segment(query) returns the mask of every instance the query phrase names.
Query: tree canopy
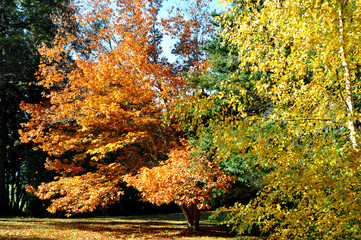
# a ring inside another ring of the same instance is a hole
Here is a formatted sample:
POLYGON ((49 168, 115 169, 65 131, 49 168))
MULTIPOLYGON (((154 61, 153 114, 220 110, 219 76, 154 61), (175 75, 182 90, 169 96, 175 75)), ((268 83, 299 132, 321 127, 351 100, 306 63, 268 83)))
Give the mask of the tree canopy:
MULTIPOLYGON (((148 50, 152 44, 151 28, 156 20, 153 7, 143 2, 129 6, 126 1, 118 1, 116 9, 110 8, 106 1, 96 1, 91 5, 94 9, 85 14, 75 16, 79 25, 83 25, 84 31, 77 31, 70 27, 60 29, 52 47, 43 46, 41 50, 43 58, 39 71, 40 85, 50 90, 44 93, 44 101, 38 104, 22 104, 22 108, 32 116, 31 120, 24 125, 24 130, 20 132, 24 142, 31 141, 38 143, 40 148, 51 156, 47 160, 47 168, 58 171, 61 175, 58 181, 40 186, 38 193, 44 198, 48 198, 56 192, 64 196, 52 202, 52 210, 65 208, 75 212, 82 212, 93 209, 102 202, 104 204, 114 202, 121 193, 119 187, 122 174, 137 170, 140 166, 156 164, 168 150, 171 143, 167 138, 170 130, 161 126, 162 112, 168 99, 182 83, 178 78, 169 73, 168 68, 149 60, 148 50)), ((59 24, 65 24, 62 19, 58 19, 59 24)))
POLYGON ((187 217, 190 228, 198 229, 199 209, 207 207, 216 189, 227 191, 235 177, 243 184, 259 191, 256 197, 246 204, 237 202, 233 207, 219 209, 226 216, 224 221, 240 234, 257 228, 271 239, 360 238, 360 128, 360 5, 358 1, 336 0, 276 1, 230 0, 228 10, 216 18, 220 27, 215 33, 206 13, 207 1, 197 1, 183 14, 179 7, 169 18, 159 20, 158 14, 162 1, 120 0, 116 1, 97 0, 88 2, 85 8, 74 7, 74 15, 63 15, 55 19, 59 31, 52 45, 43 44, 40 50, 42 57, 38 75, 39 85, 45 88, 41 103, 21 103, 22 108, 31 117, 20 132, 22 142, 33 142, 49 155, 45 166, 59 175, 53 181, 28 189, 43 199, 53 199, 49 211, 84 212, 115 202, 122 193, 124 181, 140 190, 144 199, 158 205, 172 201, 179 204, 187 217), (173 52, 181 57, 180 61, 170 64, 161 54, 160 40, 168 33, 177 39, 173 52), (206 46, 203 36, 213 32, 214 36, 206 46))
MULTIPOLYGON (((270 172, 263 178, 267 187, 252 201, 247 205, 237 204, 231 209, 228 224, 233 223, 238 232, 242 233, 256 226, 265 233, 270 234, 270 238, 360 238, 360 202, 356 196, 359 194, 359 150, 358 121, 359 83, 359 12, 360 4, 355 1, 230 1, 233 5, 222 17, 225 21, 222 34, 238 56, 240 72, 258 72, 262 74, 259 81, 250 81, 258 97, 267 103, 265 111, 252 114, 243 111, 243 118, 232 124, 244 134, 228 141, 229 134, 223 138, 227 145, 236 147, 243 156, 249 156, 253 166, 270 168, 270 172)), ((249 93, 240 90, 241 95, 249 93)), ((236 101, 236 97, 229 100, 236 101)))
MULTIPOLYGON (((167 125, 164 120, 164 113, 174 107, 173 103, 182 92, 186 92, 189 86, 180 72, 176 73, 173 68, 160 57, 160 48, 156 45, 161 35, 155 30, 158 23, 157 14, 161 5, 158 1, 143 2, 116 1, 114 6, 107 1, 98 0, 88 4, 86 9, 78 9, 71 18, 75 18, 75 27, 62 18, 56 19, 57 25, 61 27, 52 45, 48 46, 44 44, 41 49, 42 61, 39 67, 39 85, 45 88, 42 101, 36 104, 22 102, 21 106, 31 117, 20 132, 22 142, 35 142, 38 148, 48 153, 46 164, 47 169, 56 171, 58 175, 53 181, 42 184, 36 188, 29 185, 28 190, 34 193, 42 199, 52 199, 49 212, 64 211, 68 214, 92 211, 99 206, 106 206, 117 201, 122 193, 124 180, 142 191, 150 201, 157 204, 174 201, 185 208, 195 206, 194 212, 198 213, 197 221, 199 222, 199 209, 203 208, 215 187, 225 191, 231 178, 224 175, 208 176, 211 169, 217 169, 217 173, 221 173, 220 169, 196 157, 207 171, 196 170, 193 172, 186 141, 182 141, 183 133, 175 128, 177 122, 167 125), (155 178, 150 181, 146 173, 153 173, 158 175, 167 170, 175 178, 168 183, 155 178), (156 194, 156 190, 168 192, 168 196, 156 194), (183 187, 178 182, 187 182, 183 187), (153 191, 153 198, 148 193, 153 191)), ((183 41, 198 36, 191 33, 181 37, 183 41)), ((176 19, 162 22, 169 28, 176 19)), ((189 226, 198 228, 193 220, 189 226)), ((183 20, 185 25, 194 18, 183 20)))

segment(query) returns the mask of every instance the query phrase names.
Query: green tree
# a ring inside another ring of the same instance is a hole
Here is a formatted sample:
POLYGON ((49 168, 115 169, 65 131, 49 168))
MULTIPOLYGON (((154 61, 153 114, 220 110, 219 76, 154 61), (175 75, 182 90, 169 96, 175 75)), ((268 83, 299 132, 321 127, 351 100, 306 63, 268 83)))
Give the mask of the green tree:
MULTIPOLYGON (((236 52, 230 44, 225 42, 222 34, 216 33, 210 39, 210 40, 203 48, 209 57, 208 63, 208 67, 205 71, 193 72, 188 75, 188 80, 196 84, 194 91, 195 95, 187 96, 179 101, 175 111, 170 115, 182 120, 181 127, 186 133, 191 145, 199 150, 199 154, 205 155, 211 162, 216 161, 221 168, 227 171, 228 175, 237 176, 238 180, 234 186, 228 198, 236 199, 243 202, 247 201, 252 196, 263 186, 259 175, 266 169, 255 170, 251 168, 243 154, 232 144, 226 144, 224 137, 226 136, 236 142, 238 137, 242 135, 242 131, 237 126, 234 122, 242 120, 244 116, 258 114, 264 112, 268 103, 260 99, 254 91, 253 88, 254 83, 260 80, 261 73, 241 72, 238 70, 239 60, 236 52)), ((221 30, 226 22, 227 23, 225 19, 221 19, 219 14, 213 13, 213 16, 216 20, 212 23, 221 30)), ((227 201, 222 192, 218 197, 218 201, 227 201)))
POLYGON ((24 184, 26 183, 22 166, 24 161, 32 160, 23 156, 30 156, 31 147, 22 145, 19 145, 17 129, 20 127, 19 123, 24 121, 27 117, 25 113, 19 109, 19 101, 26 100, 30 102, 39 100, 40 96, 38 87, 31 85, 36 80, 34 75, 40 60, 40 55, 37 50, 42 41, 49 44, 56 32, 52 19, 55 15, 60 13, 63 8, 62 3, 67 1, 53 0, 42 1, 38 0, 2 0, 0 6, 0 106, 0 205, 3 206, 0 210, 0 215, 11 214, 19 214, 24 208, 26 202, 24 184))

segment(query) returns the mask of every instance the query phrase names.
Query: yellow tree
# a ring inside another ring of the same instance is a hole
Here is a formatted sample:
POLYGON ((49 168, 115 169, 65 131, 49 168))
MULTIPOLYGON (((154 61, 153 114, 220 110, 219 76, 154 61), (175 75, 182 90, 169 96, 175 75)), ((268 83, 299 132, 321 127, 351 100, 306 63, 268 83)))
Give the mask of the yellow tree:
MULTIPOLYGON (((270 233, 270 238, 324 238, 328 239, 347 238, 360 238, 361 209, 359 176, 360 168, 359 108, 360 90, 360 15, 361 5, 359 1, 342 0, 250 1, 233 1, 229 11, 223 15, 224 36, 238 54, 240 62, 239 71, 244 72, 262 73, 262 79, 252 82, 253 89, 269 106, 260 114, 242 113, 242 120, 231 121, 228 126, 220 126, 219 133, 228 127, 243 132, 242 136, 233 136, 231 131, 227 134, 222 135, 215 133, 218 142, 237 148, 239 153, 249 158, 254 167, 265 167, 271 170, 264 180, 266 184, 265 189, 257 197, 246 206, 238 204, 231 208, 228 223, 233 224, 242 233, 255 223, 262 231, 270 233)), ((239 111, 243 111, 242 103, 237 100, 248 93, 240 87, 240 91, 229 99, 230 103, 238 101, 239 111)))

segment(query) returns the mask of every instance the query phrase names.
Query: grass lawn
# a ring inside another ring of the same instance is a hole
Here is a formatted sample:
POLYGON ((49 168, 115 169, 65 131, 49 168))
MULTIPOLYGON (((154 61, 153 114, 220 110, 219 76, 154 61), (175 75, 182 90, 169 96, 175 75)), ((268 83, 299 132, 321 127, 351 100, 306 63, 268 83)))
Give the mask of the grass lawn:
MULTIPOLYGON (((128 217, 81 218, 58 219, 42 218, 0 218, 0 239, 15 239, 19 240, 28 239, 38 240, 43 239, 65 239, 100 239, 104 240, 117 239, 194 239, 208 240, 213 239, 237 239, 227 234, 225 230, 216 225, 214 222, 207 220, 210 214, 202 214, 201 225, 201 231, 196 233, 187 231, 183 214, 169 214, 167 215, 140 216, 128 217)), ((255 238, 245 237, 244 239, 257 239, 255 238)))

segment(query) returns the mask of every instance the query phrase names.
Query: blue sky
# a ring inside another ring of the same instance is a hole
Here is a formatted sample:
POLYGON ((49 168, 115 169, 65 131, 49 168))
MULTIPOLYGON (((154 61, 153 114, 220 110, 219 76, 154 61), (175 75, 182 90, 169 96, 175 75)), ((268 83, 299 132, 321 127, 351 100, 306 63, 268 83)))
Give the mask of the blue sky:
MULTIPOLYGON (((159 15, 160 18, 168 16, 167 15, 167 10, 173 6, 175 7, 184 5, 186 1, 191 2, 195 0, 163 0, 163 7, 159 15)), ((163 45, 163 53, 171 62, 175 60, 175 58, 171 53, 171 49, 176 41, 172 40, 170 36, 164 36, 163 42, 162 47, 163 45)), ((223 9, 225 4, 222 4, 218 3, 222 0, 212 0, 209 7, 210 13, 215 10, 220 13, 223 9)), ((78 3, 82 8, 83 11, 86 11, 86 1, 82 0, 79 0, 78 3)))
MULTIPOLYGON (((181 0, 164 0, 163 5, 164 8, 169 8, 171 6, 175 6, 180 3, 184 1, 181 0)), ((223 4, 219 4, 220 0, 213 0, 210 5, 210 9, 212 10, 215 9, 222 10, 223 6, 223 4)))
MULTIPOLYGON (((171 53, 171 49, 174 44, 174 40, 172 40, 170 36, 164 36, 163 42, 162 47, 163 45, 163 53, 171 62, 175 60, 175 58, 171 53)), ((181 6, 183 1, 185 0, 164 0, 163 4, 163 8, 160 13, 159 15, 160 17, 168 15, 167 14, 167 10, 173 6, 175 7, 179 5, 181 6)), ((224 7, 224 3, 220 4, 220 0, 213 0, 210 4, 210 12, 213 12, 215 9, 218 13, 222 11, 224 7)))

